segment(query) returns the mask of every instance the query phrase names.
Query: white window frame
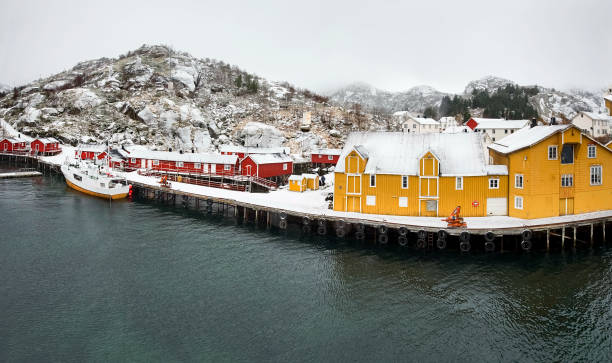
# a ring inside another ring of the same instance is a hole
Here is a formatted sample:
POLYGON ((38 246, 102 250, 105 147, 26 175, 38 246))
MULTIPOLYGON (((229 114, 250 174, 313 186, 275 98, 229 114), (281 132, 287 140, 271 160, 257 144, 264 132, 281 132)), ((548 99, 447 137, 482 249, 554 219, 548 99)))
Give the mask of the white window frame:
POLYGON ((602 165, 594 165, 590 166, 590 185, 593 186, 598 186, 603 184, 603 170, 602 165), (599 180, 594 183, 593 180, 594 176, 599 176, 599 180), (593 172, 597 170, 599 171, 594 174, 595 173, 593 172))
POLYGON ((157 166, 159 165, 159 160, 153 160, 152 163, 152 165, 157 166))
POLYGON ((524 175, 522 174, 515 174, 515 188, 519 189, 523 189, 524 185, 524 175))
POLYGON ((369 181, 369 186, 373 188, 376 187, 376 174, 370 174, 369 181))
POLYGON ((177 161, 176 160, 175 165, 177 168, 180 167, 184 167, 184 162, 182 161, 177 161))
POLYGON ((366 197, 366 206, 376 206, 376 196, 368 195, 366 197))
POLYGON ((201 163, 194 163, 194 169, 200 169, 201 167, 201 163))
POLYGON ((463 177, 461 176, 457 176, 455 182, 455 186, 456 190, 463 190, 463 177))
POLYGON ((399 197, 398 200, 398 206, 401 208, 407 208, 408 206, 408 197, 399 197))
POLYGON ((402 177, 401 175, 401 189, 408 189, 409 187, 409 177, 407 175, 403 175, 402 177), (404 184, 404 180, 405 182, 405 187, 404 184))
POLYGON ((231 169, 231 165, 227 164, 225 164, 224 167, 224 171, 230 171, 231 169))
POLYGON ((288 166, 287 167, 287 163, 283 163, 283 169, 284 171, 287 170, 288 166))
POLYGON ((130 161, 133 165, 134 164, 136 163, 136 158, 131 158, 130 161))
POLYGON ((514 199, 514 208, 519 210, 523 210, 524 206, 523 202, 523 197, 521 196, 515 196, 514 199))
POLYGON ((563 174, 561 177, 561 187, 573 187, 573 174, 563 174), (569 180, 569 184, 568 182, 569 180))
POLYGON ((490 178, 489 181, 489 189, 499 189, 499 178, 490 178), (495 181, 495 186, 492 186, 492 182, 495 181))
POLYGON ((333 155, 328 155, 328 160, 333 160, 333 155))
POLYGON ((548 146, 548 160, 558 160, 558 146, 556 145, 552 145, 548 146), (554 156, 552 159, 551 156, 551 150, 554 150, 554 156))
POLYGON ((587 158, 592 158, 590 159, 596 158, 596 146, 592 144, 589 144, 587 148, 587 158), (591 153, 592 150, 592 155, 591 153))

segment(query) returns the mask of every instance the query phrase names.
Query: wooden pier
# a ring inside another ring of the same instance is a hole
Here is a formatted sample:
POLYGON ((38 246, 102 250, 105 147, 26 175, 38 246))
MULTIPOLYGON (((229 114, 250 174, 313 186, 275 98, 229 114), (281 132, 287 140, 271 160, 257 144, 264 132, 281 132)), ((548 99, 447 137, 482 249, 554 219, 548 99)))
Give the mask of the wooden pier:
MULTIPOLYGON (((148 200, 168 205, 190 209, 207 214, 213 214, 233 217, 260 226, 282 230, 294 229, 305 235, 329 236, 386 245, 391 244, 419 250, 440 250, 451 249, 466 252, 473 250, 479 250, 487 252, 550 250, 577 250, 605 244, 610 233, 609 229, 612 221, 612 211, 603 217, 583 219, 579 221, 535 225, 507 228, 500 227, 456 229, 440 228, 405 224, 369 219, 367 213, 357 218, 347 218, 339 216, 314 214, 287 209, 275 208, 224 198, 201 195, 132 181, 135 200, 148 200)), ((59 166, 45 162, 39 158, 25 155, 0 154, 0 162, 13 167, 25 167, 32 168, 43 174, 61 174, 59 166)))
POLYGON ((604 218, 585 219, 579 222, 543 224, 517 228, 463 229, 438 228, 368 220, 367 214, 360 218, 346 218, 338 216, 313 214, 287 209, 274 208, 225 198, 207 196, 131 181, 136 199, 150 200, 164 204, 191 209, 208 214, 217 214, 225 216, 232 216, 257 225, 284 230, 297 228, 304 234, 329 235, 341 238, 370 241, 382 245, 391 244, 425 250, 443 250, 449 248, 467 252, 473 249, 483 250, 487 252, 515 250, 529 251, 533 249, 544 250, 558 250, 588 248, 605 243, 608 230, 612 221, 612 213, 604 218))

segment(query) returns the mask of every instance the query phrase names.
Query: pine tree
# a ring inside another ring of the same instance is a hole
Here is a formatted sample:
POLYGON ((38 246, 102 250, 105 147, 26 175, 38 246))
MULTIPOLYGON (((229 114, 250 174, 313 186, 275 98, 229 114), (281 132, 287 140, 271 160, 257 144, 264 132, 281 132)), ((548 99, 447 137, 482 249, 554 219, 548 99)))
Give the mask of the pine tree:
POLYGON ((236 87, 241 88, 243 84, 242 77, 241 73, 240 75, 239 73, 235 80, 235 83, 236 87))

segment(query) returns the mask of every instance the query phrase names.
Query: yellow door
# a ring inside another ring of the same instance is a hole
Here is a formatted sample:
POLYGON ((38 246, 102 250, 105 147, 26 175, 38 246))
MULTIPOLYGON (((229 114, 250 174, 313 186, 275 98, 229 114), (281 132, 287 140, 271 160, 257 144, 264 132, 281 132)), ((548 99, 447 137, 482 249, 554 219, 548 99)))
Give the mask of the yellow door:
POLYGON ((360 193, 361 181, 361 177, 359 176, 348 176, 347 185, 347 193, 359 194, 360 193))
POLYGON ((349 156, 348 159, 349 164, 348 169, 348 173, 358 173, 358 158, 354 156, 349 156))
POLYGON ((559 215, 570 215, 574 213, 574 199, 572 198, 561 198, 559 204, 559 215))
POLYGON ((360 204, 360 197, 358 196, 347 196, 346 203, 346 211, 349 212, 359 212, 361 211, 360 204))

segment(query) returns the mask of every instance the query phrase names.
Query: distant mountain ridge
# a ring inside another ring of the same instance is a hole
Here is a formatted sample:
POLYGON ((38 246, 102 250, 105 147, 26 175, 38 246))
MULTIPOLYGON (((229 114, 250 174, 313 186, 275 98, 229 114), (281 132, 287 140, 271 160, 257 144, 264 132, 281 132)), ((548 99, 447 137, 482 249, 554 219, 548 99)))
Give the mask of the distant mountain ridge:
MULTIPOLYGON (((379 89, 362 82, 349 85, 329 93, 330 100, 338 105, 348 106, 353 103, 358 103, 371 110, 377 109, 390 113, 398 111, 406 111, 421 113, 428 107, 438 108, 443 96, 454 96, 469 97, 474 90, 492 93, 509 84, 517 86, 516 82, 503 78, 489 75, 479 79, 471 81, 466 85, 463 94, 454 94, 441 92, 430 86, 417 86, 401 92, 392 92, 379 89)), ((586 90, 574 89, 564 91, 538 86, 525 86, 529 87, 537 87, 539 94, 532 96, 529 100, 540 116, 545 118, 553 116, 571 118, 581 111, 597 112, 602 110, 602 94, 586 90)))

